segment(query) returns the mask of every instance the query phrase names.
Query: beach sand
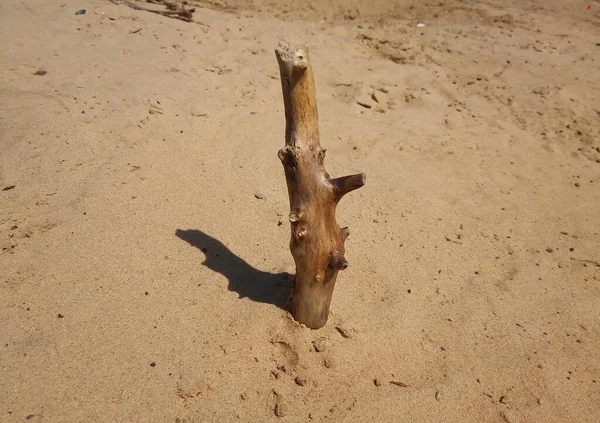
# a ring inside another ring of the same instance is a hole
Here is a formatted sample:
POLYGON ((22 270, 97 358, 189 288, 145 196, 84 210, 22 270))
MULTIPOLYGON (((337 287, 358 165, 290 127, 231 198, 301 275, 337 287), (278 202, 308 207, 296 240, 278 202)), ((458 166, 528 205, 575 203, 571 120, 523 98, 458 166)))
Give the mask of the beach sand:
POLYGON ((425 2, 411 1, 195 1, 194 22, 186 22, 104 1, 6 0, 0 4, 0 419, 4 422, 404 422, 599 422, 600 406, 600 2, 509 0, 425 2), (280 39, 308 46, 316 80, 322 146, 328 150, 325 166, 333 177, 365 171, 367 185, 340 201, 337 221, 352 230, 345 247, 349 268, 339 274, 328 324, 318 331, 300 326, 283 308, 295 266, 289 251, 288 199, 283 169, 276 152, 284 145, 285 118, 275 49, 280 39))

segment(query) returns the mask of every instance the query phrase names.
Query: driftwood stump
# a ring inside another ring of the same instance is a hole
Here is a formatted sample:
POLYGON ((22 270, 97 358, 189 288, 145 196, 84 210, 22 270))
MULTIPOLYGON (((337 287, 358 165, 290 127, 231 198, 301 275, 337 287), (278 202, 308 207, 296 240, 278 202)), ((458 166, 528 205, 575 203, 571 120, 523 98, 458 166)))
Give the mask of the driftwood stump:
POLYGON ((349 264, 344 257, 345 251, 344 243, 350 230, 338 226, 335 215, 338 202, 345 194, 364 185, 365 175, 359 174, 332 179, 324 167, 325 150, 320 146, 315 85, 307 48, 294 46, 281 41, 276 51, 280 72, 286 117, 285 147, 280 150, 278 155, 283 164, 287 183, 290 205, 291 238, 290 249, 296 265, 296 274, 288 306, 291 313, 297 321, 313 329, 321 328, 327 321, 330 305, 338 271, 346 268, 349 264))

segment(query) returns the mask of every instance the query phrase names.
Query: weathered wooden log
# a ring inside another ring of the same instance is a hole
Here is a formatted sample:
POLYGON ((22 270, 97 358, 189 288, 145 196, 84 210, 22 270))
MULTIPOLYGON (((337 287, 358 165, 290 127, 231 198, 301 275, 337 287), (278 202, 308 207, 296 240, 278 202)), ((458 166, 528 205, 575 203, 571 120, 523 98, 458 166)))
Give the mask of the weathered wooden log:
POLYGON ((332 179, 324 167, 325 150, 320 146, 315 85, 307 48, 294 46, 281 41, 275 53, 279 64, 286 118, 285 146, 277 153, 284 167, 289 196, 291 232, 290 249, 296 265, 296 274, 288 305, 291 314, 299 322, 313 329, 321 328, 327 321, 333 292, 338 272, 347 268, 344 242, 350 230, 338 226, 335 215, 337 204, 345 194, 364 185, 366 175, 360 174, 332 179))

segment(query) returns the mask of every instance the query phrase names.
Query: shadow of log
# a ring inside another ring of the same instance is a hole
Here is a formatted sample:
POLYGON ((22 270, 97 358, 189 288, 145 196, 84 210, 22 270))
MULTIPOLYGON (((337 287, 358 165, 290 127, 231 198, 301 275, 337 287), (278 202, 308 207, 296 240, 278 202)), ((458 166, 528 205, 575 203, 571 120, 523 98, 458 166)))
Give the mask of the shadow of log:
POLYGON ((254 301, 272 304, 283 309, 289 293, 293 276, 287 272, 279 273, 273 273, 261 271, 253 267, 236 255, 220 241, 201 231, 192 229, 188 230, 176 229, 176 236, 197 248, 204 254, 205 258, 202 264, 212 270, 221 274, 229 280, 228 290, 237 292, 241 298, 248 298, 254 301))

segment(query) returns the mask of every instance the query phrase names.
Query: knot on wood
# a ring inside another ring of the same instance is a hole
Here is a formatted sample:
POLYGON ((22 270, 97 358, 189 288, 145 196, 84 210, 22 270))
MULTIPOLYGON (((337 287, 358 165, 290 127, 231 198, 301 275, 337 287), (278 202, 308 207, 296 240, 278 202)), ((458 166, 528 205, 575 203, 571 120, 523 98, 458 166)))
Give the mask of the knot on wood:
POLYGON ((326 149, 321 148, 318 154, 319 160, 321 164, 323 164, 326 154, 326 149))
POLYGON ((349 235, 350 235, 350 231, 348 227, 344 227, 340 229, 341 237, 342 235, 342 239, 344 242, 349 235))
POLYGON ((300 240, 305 237, 308 233, 308 231, 306 227, 301 227, 303 228, 299 228, 295 233, 295 237, 299 240, 300 240))
POLYGON ((299 211, 292 211, 289 215, 289 220, 291 223, 295 223, 299 221, 302 217, 302 213, 299 211))
POLYGON ((278 157, 281 161, 283 165, 286 169, 290 169, 295 170, 297 167, 297 161, 293 147, 287 146, 278 151, 278 157))
POLYGON ((330 256, 329 265, 330 268, 338 270, 344 270, 348 267, 349 263, 347 261, 337 250, 333 250, 330 256))

